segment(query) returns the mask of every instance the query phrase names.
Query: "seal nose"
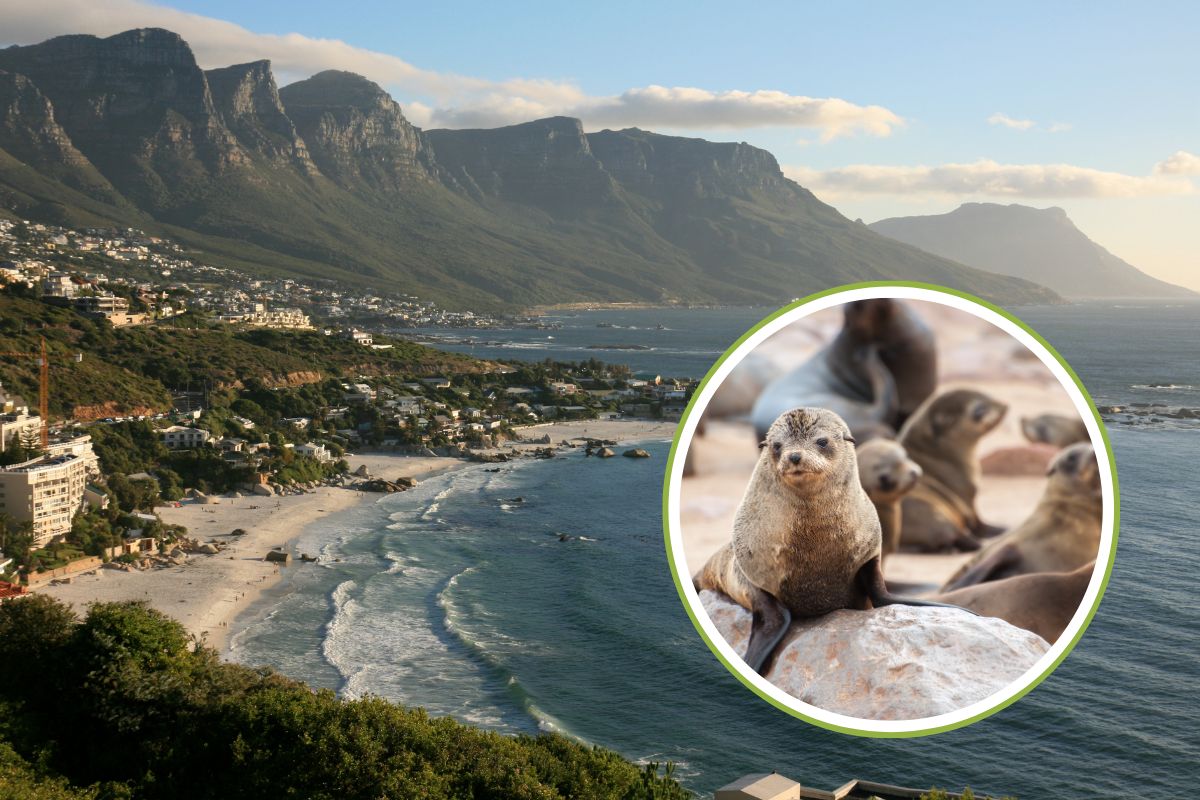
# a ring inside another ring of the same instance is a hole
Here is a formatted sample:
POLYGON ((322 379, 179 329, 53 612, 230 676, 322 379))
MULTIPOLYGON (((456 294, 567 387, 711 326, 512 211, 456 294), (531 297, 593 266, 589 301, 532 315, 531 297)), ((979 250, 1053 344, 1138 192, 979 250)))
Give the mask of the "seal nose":
POLYGON ((896 482, 891 475, 885 475, 880 475, 879 480, 880 488, 884 491, 890 491, 894 489, 896 485, 896 482))
POLYGON ((791 453, 788 458, 791 463, 795 465, 800 463, 801 459, 801 455, 798 453, 791 453))

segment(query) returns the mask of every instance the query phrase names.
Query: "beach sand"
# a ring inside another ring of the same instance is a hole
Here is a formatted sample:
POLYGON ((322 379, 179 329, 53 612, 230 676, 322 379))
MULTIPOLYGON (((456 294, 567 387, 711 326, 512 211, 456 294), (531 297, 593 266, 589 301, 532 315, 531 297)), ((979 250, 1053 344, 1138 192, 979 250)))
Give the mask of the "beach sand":
MULTIPOLYGON (((74 576, 70 583, 50 584, 35 590, 72 604, 77 613, 85 613, 88 603, 139 600, 181 622, 189 632, 223 654, 234 619, 265 590, 280 580, 282 570, 298 568, 264 561, 263 556, 274 547, 286 547, 306 527, 324 517, 363 503, 376 502, 386 495, 360 492, 347 488, 323 486, 303 495, 222 497, 217 505, 188 501, 155 509, 164 522, 186 526, 191 537, 203 542, 215 540, 228 546, 217 555, 192 554, 184 565, 129 572, 104 568, 74 576), (246 531, 243 536, 228 535, 238 527, 246 531)), ((585 436, 625 442, 672 438, 675 423, 637 420, 580 420, 523 429, 523 438, 539 438, 549 434, 553 443, 585 436)), ((365 464, 371 476, 393 480, 399 477, 412 477, 419 481, 471 463, 459 458, 406 456, 387 453, 348 454, 347 458, 352 471, 365 464)), ((504 449, 528 450, 547 445, 517 442, 505 443, 504 449)))

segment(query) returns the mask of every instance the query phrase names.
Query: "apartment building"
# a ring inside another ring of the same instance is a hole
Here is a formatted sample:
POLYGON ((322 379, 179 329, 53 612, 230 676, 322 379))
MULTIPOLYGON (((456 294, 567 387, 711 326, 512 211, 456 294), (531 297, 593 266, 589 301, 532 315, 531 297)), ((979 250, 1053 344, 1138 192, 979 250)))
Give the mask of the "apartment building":
POLYGON ((70 452, 59 455, 49 456, 17 464, 0 471, 0 511, 18 522, 33 522, 34 547, 41 547, 70 531, 74 515, 82 506, 89 473, 89 459, 70 452))

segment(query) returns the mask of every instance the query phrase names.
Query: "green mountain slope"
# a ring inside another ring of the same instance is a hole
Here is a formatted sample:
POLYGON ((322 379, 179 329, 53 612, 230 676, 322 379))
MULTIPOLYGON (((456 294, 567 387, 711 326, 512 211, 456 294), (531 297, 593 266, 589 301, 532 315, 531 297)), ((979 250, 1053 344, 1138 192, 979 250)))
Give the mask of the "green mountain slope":
MULTIPOLYGON (((115 329, 108 323, 6 291, 0 291, 0 348, 7 351, 38 353, 42 336, 46 339, 51 365, 50 409, 53 417, 73 416, 82 406, 102 411, 80 411, 85 417, 167 410, 172 390, 228 387, 258 381, 268 386, 300 385, 331 377, 354 377, 360 375, 390 375, 413 377, 486 372, 494 368, 490 363, 400 340, 392 342, 392 349, 374 351, 344 339, 305 331, 237 330, 222 326, 185 327, 165 323, 115 329), (80 362, 73 360, 77 353, 84 354, 80 362)), ((0 357, 0 381, 8 390, 22 395, 31 406, 37 406, 38 368, 34 358, 0 357)))

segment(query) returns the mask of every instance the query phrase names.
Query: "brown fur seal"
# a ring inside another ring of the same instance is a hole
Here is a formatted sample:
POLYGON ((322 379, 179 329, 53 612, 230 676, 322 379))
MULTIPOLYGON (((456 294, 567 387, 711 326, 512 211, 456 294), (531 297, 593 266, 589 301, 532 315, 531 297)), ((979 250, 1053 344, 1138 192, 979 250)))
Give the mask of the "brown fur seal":
POLYGON ((864 440, 876 436, 893 436, 897 410, 896 380, 881 358, 879 347, 888 341, 888 323, 897 307, 895 301, 888 299, 854 301, 845 305, 843 329, 828 345, 798 367, 768 384, 755 403, 751 415, 757 436, 761 439, 778 416, 790 409, 808 406, 827 408, 840 416, 847 424, 854 435, 864 440))
POLYGON ((876 510, 881 524, 882 542, 881 556, 885 559, 898 549, 901 532, 901 513, 900 500, 914 488, 922 473, 921 467, 910 458, 902 446, 897 442, 885 439, 873 439, 857 448, 858 469, 861 483, 876 510))
POLYGON ((888 594, 880 566, 881 535, 878 517, 859 481, 853 439, 845 422, 830 410, 801 408, 785 412, 770 426, 749 485, 734 518, 732 543, 713 555, 693 580, 695 588, 721 591, 752 612, 752 625, 744 661, 760 674, 794 616, 809 617, 844 608, 863 609, 886 604, 939 605, 933 602, 898 598, 888 594))
POLYGON ((993 542, 959 570, 946 584, 945 591, 1012 576, 1040 572, 1068 572, 1096 559, 1100 540, 1102 516, 1102 493, 1099 469, 1095 453, 1090 444, 1080 442, 1062 451, 1051 464, 1046 490, 1030 517, 1003 537, 993 542))
POLYGON ((881 327, 882 339, 878 347, 880 358, 895 380, 897 399, 896 417, 891 423, 898 431, 907 420, 936 391, 938 378, 936 343, 933 332, 916 311, 908 303, 893 301, 890 314, 881 327))
POLYGON ((902 502, 903 521, 901 547, 928 552, 951 549, 976 550, 981 546, 975 537, 998 535, 1002 530, 982 522, 975 507, 979 469, 976 448, 979 440, 998 425, 1007 411, 1007 406, 978 391, 959 389, 946 392, 927 401, 901 430, 899 440, 909 454, 923 469, 923 474, 916 487, 902 502))
POLYGON ((1031 631, 1052 644, 1056 641, 1074 616, 1082 601, 1095 567, 1094 560, 1073 571, 1019 575, 966 587, 936 595, 933 599, 970 609, 980 615, 1001 618, 1013 625, 1031 631))
POLYGON ((1082 418, 1052 414, 1043 414, 1033 418, 1021 418, 1021 431, 1030 442, 1049 444, 1056 447, 1063 448, 1079 442, 1090 442, 1090 435, 1082 418))

